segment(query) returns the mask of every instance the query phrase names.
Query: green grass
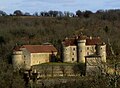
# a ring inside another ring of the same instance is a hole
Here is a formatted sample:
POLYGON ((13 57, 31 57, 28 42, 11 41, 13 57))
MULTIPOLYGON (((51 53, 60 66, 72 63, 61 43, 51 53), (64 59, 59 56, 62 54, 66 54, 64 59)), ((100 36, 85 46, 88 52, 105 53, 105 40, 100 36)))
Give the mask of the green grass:
POLYGON ((46 65, 75 65, 80 63, 67 63, 63 62, 65 63, 59 62, 51 62, 47 63, 43 63, 35 66, 46 65))

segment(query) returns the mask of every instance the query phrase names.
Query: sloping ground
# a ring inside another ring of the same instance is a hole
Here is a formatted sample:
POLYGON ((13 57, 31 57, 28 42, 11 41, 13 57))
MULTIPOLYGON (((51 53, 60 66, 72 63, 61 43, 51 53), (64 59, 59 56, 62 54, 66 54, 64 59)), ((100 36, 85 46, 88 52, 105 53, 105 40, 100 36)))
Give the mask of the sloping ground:
POLYGON ((113 74, 120 75, 120 69, 116 69, 115 71, 115 68, 109 67, 108 67, 106 71, 107 71, 108 74, 113 75, 113 74))
POLYGON ((60 76, 78 76, 86 74, 82 71, 86 71, 85 70, 82 65, 81 65, 78 63, 46 63, 44 64, 36 65, 32 67, 32 71, 34 72, 38 72, 38 78, 41 77, 52 77, 55 76, 53 77, 60 76))
POLYGON ((119 75, 120 75, 120 65, 118 64, 115 65, 114 63, 108 63, 110 64, 105 63, 104 65, 103 63, 103 68, 102 68, 105 74, 114 75, 114 74, 119 75))

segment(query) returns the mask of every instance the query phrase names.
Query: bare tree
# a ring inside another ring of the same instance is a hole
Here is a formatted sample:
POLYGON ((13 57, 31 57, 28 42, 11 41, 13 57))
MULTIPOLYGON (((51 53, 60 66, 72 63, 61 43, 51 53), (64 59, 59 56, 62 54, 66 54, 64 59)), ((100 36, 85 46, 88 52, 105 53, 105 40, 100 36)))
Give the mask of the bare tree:
POLYGON ((62 72, 63 76, 65 76, 66 72, 66 66, 64 65, 60 65, 60 68, 62 72))

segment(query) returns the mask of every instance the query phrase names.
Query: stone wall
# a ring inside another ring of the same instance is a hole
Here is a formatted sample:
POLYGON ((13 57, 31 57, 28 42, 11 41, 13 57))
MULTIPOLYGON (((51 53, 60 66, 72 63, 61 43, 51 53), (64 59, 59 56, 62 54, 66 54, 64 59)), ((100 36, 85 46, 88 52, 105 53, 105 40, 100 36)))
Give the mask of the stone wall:
POLYGON ((43 77, 49 77, 64 76, 76 76, 85 75, 85 66, 83 65, 78 64, 72 65, 49 65, 45 64, 47 65, 37 65, 32 67, 32 71, 38 73, 38 78, 43 77))

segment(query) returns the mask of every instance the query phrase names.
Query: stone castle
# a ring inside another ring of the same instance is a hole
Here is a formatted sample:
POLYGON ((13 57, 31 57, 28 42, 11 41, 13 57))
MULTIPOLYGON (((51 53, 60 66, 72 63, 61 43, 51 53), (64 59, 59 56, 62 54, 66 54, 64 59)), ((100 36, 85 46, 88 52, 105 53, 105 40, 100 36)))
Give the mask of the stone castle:
MULTIPOLYGON (((83 71, 87 74, 90 74, 94 72, 96 75, 96 73, 100 73, 105 72, 102 70, 101 69, 105 67, 101 64, 106 62, 106 44, 102 41, 100 37, 89 37, 82 34, 73 38, 65 38, 62 43, 62 56, 63 62, 72 63, 80 63, 84 64, 85 69, 78 69, 81 70, 85 70, 83 71), (102 72, 100 72, 101 70, 102 72)), ((46 63, 52 62, 51 61, 52 57, 51 57, 52 55, 56 56, 57 54, 57 50, 53 45, 49 44, 45 45, 24 45, 19 47, 15 47, 13 51, 13 64, 14 68, 19 69, 24 68, 28 70, 35 67, 36 66, 38 66, 38 68, 35 68, 35 70, 39 68, 40 67, 39 64, 46 63)), ((40 72, 39 70, 36 72, 40 72)), ((60 71, 60 66, 59 69, 60 71)), ((72 73, 72 70, 71 71, 72 73)))
POLYGON ((65 38, 62 43, 63 50, 62 53, 63 51, 62 57, 63 55, 63 62, 69 62, 73 63, 74 62, 85 63, 88 58, 95 59, 100 58, 102 62, 106 62, 106 44, 102 41, 100 37, 91 37, 91 36, 89 37, 82 34, 78 36, 73 38, 65 38))
POLYGON ((28 45, 18 46, 13 49, 13 54, 12 58, 13 66, 15 69, 19 69, 24 68, 29 70, 31 67, 31 66, 40 64, 45 63, 46 63, 50 62, 52 58, 51 56, 54 55, 56 56, 57 54, 57 50, 53 45, 49 44, 50 45, 46 44, 48 45, 28 45))

